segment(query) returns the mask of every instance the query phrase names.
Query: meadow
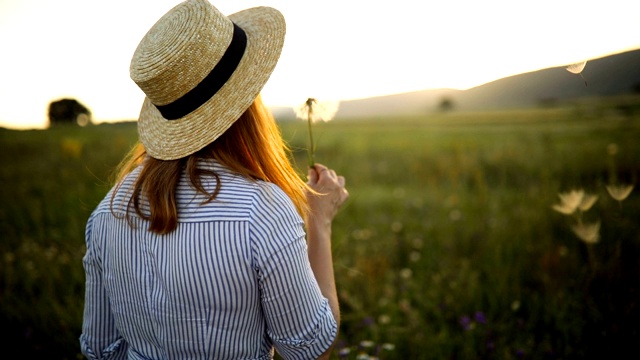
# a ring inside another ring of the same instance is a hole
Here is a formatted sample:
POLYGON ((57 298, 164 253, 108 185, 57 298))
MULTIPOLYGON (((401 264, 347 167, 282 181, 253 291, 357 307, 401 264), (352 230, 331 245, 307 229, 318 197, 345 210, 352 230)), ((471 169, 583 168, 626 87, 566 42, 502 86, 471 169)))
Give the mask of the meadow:
MULTIPOLYGON (((351 196, 334 223, 334 259, 342 312, 340 338, 333 357, 339 359, 568 359, 638 357, 640 336, 640 209, 640 111, 620 111, 612 104, 591 108, 578 106, 493 112, 428 114, 412 117, 340 120, 314 124, 317 161, 332 167, 345 176, 351 196)), ((0 318, 4 348, 14 350, 26 357, 80 358, 78 345, 83 307, 84 276, 81 259, 84 253, 84 226, 89 214, 109 189, 112 170, 137 139, 133 124, 106 124, 86 127, 60 126, 45 130, 23 131, 0 130, 0 252, 0 318)), ((306 172, 307 127, 303 121, 281 122, 282 134, 293 150, 293 159, 302 174, 306 172)))

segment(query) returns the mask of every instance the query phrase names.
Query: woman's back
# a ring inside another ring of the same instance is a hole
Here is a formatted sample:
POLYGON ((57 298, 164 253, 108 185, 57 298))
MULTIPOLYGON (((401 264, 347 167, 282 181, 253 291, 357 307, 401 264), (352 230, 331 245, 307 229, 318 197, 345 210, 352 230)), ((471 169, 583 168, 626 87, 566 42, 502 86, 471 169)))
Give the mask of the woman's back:
MULTIPOLYGON (((91 217, 87 229, 88 247, 84 266, 101 268, 103 283, 95 286, 97 293, 104 286, 114 319, 96 326, 115 326, 128 345, 132 355, 144 358, 208 358, 269 359, 273 345, 284 355, 307 359, 309 354, 319 354, 333 342, 337 328, 326 299, 322 296, 308 264, 303 222, 289 198, 275 185, 234 175, 218 164, 208 161, 200 164, 220 175, 221 191, 213 202, 206 202, 208 197, 191 186, 187 175, 182 176, 177 190, 178 228, 165 236, 147 231, 148 224, 130 212, 133 228, 125 217, 133 182, 139 171, 132 172, 118 189, 111 208, 111 196, 107 196, 91 217)), ((215 178, 205 177, 202 184, 209 192, 215 188, 215 178)), ((93 304, 94 311, 107 304, 93 304)), ((105 328, 105 335, 112 332, 105 328)))
POLYGON ((275 349, 284 359, 327 359, 336 340, 340 314, 332 260, 331 223, 348 196, 344 178, 320 163, 309 168, 306 183, 290 163, 290 153, 269 110, 261 101, 260 93, 277 64, 284 42, 286 24, 279 10, 258 6, 226 16, 206 0, 185 0, 166 12, 148 31, 136 48, 129 69, 131 78, 145 94, 137 126, 140 140, 121 164, 117 184, 93 212, 86 227, 86 254, 83 260, 86 278, 83 325, 80 340, 83 354, 90 359, 270 359, 275 349))

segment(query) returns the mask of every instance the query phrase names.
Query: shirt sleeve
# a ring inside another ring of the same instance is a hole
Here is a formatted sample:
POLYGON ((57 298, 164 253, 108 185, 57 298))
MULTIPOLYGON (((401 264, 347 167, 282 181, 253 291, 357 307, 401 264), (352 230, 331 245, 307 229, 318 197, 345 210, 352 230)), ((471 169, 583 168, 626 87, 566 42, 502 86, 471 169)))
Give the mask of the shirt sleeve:
POLYGON ((94 232, 94 223, 97 214, 93 214, 88 221, 85 234, 86 244, 86 251, 83 261, 86 279, 85 288, 85 299, 82 332, 80 339, 81 352, 89 359, 126 359, 127 355, 128 345, 117 331, 109 303, 108 296, 103 286, 101 260, 99 248, 100 241, 95 241, 95 237, 100 236, 99 230, 94 232))
POLYGON ((337 335, 338 329, 327 299, 323 297, 309 263, 303 223, 292 202, 284 192, 273 184, 265 184, 263 191, 254 200, 251 234, 252 238, 254 266, 258 274, 262 305, 267 325, 267 332, 279 354, 286 359, 305 359, 316 358, 327 350, 333 343, 337 335))

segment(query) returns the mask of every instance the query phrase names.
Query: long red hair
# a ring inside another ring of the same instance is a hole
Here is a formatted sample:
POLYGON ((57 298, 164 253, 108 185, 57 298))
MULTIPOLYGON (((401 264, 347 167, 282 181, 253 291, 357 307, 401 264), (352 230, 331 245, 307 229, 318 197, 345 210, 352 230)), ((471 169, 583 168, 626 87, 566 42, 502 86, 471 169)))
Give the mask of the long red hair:
POLYGON ((208 196, 208 201, 213 201, 219 192, 220 186, 218 175, 213 172, 197 167, 198 159, 214 159, 236 173, 255 181, 260 180, 276 184, 290 197, 299 213, 305 221, 309 210, 306 195, 310 189, 293 167, 290 160, 290 150, 283 140, 278 127, 270 112, 263 104, 259 95, 254 102, 232 126, 213 142, 198 152, 178 160, 159 160, 147 155, 141 143, 137 144, 120 164, 117 177, 118 184, 136 167, 142 165, 141 171, 134 185, 133 193, 127 209, 133 208, 138 216, 150 221, 149 230, 159 234, 171 233, 177 226, 176 186, 183 171, 186 172, 195 188, 208 196), (201 180, 205 176, 213 176, 216 180, 216 188, 211 191, 203 188, 201 180), (146 215, 141 211, 140 202, 143 196, 150 206, 150 215, 146 215))

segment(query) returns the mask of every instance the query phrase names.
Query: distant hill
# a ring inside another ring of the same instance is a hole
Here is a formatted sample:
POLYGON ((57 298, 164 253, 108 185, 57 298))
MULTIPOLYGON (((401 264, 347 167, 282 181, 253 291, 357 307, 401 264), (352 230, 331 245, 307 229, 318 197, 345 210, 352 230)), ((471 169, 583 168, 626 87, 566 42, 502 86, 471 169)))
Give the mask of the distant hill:
POLYGON ((539 106, 542 102, 547 103, 551 101, 560 102, 582 98, 586 98, 629 94, 640 91, 640 50, 637 50, 588 61, 582 74, 587 82, 587 87, 579 75, 568 72, 565 67, 556 67, 522 74, 501 79, 461 92, 453 97, 453 101, 462 109, 468 110, 525 107, 539 106))
MULTIPOLYGON (((534 107, 544 104, 554 104, 582 98, 621 95, 640 92, 640 49, 588 61, 582 74, 588 83, 586 87, 581 76, 568 72, 564 66, 545 69, 512 76, 500 79, 466 90, 444 89, 434 89, 346 101, 341 102, 336 118, 369 117, 396 115, 412 115, 437 111, 441 101, 446 98, 452 101, 454 110, 487 110, 534 107)), ((292 108, 273 108, 274 115, 279 119, 294 118, 292 108)))

